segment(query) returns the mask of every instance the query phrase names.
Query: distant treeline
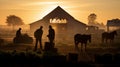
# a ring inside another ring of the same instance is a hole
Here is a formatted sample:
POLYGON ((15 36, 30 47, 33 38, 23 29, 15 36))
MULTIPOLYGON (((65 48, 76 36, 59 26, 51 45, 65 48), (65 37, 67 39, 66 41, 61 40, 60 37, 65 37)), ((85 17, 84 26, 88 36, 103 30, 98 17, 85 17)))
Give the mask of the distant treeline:
POLYGON ((25 25, 13 26, 15 27, 11 26, 5 25, 0 25, 0 29, 1 33, 3 31, 9 31, 18 30, 20 27, 24 30, 22 31, 26 30, 30 30, 30 25, 25 25))

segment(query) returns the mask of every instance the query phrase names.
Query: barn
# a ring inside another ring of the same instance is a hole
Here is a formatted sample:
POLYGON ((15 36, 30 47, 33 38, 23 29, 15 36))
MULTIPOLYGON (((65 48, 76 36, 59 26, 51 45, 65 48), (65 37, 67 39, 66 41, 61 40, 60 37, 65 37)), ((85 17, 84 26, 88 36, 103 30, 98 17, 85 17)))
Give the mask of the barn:
POLYGON ((69 37, 73 37, 74 34, 79 33, 85 33, 87 25, 82 22, 77 20, 68 13, 63 9, 59 6, 58 5, 55 9, 41 19, 30 24, 30 30, 33 34, 34 32, 34 31, 40 27, 42 24, 44 32, 44 34, 45 38, 48 33, 48 26, 51 25, 53 25, 51 26, 55 29, 56 37, 57 38, 64 40, 65 39, 68 37, 69 39, 69 37))
POLYGON ((120 29, 120 20, 118 19, 111 19, 113 20, 108 20, 107 23, 106 27, 107 25, 107 31, 111 31, 120 29))

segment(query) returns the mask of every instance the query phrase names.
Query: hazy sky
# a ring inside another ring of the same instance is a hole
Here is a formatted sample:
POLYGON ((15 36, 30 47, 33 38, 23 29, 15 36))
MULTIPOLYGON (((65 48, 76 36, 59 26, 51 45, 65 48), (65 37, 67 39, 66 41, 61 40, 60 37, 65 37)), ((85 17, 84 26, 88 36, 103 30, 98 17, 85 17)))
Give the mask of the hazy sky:
POLYGON ((0 0, 0 24, 5 24, 6 18, 7 16, 11 15, 15 15, 21 17, 23 21, 27 24, 31 23, 35 21, 39 20, 46 15, 51 11, 58 6, 60 6, 64 9, 71 15, 78 20, 83 22, 87 24, 88 21, 87 18, 89 14, 94 13, 97 15, 97 19, 96 21, 100 22, 98 23, 104 22, 102 23, 106 24, 106 21, 112 19, 119 18, 120 20, 120 0, 0 0))

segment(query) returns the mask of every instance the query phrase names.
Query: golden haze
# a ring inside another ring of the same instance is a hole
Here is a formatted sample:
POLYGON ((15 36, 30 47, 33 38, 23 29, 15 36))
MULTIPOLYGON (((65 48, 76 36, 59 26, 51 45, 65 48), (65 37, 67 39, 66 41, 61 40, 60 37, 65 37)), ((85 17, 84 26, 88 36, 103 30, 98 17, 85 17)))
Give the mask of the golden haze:
POLYGON ((120 8, 119 3, 120 5, 120 0, 63 0, 65 1, 57 0, 48 0, 50 1, 46 0, 12 0, 14 1, 6 0, 0 0, 0 7, 1 5, 0 12, 0 23, 1 25, 5 25, 6 17, 10 15, 15 15, 21 17, 26 24, 32 23, 33 22, 39 20, 46 15, 51 11, 58 6, 60 6, 64 9, 71 15, 78 20, 83 22, 87 24, 87 18, 90 13, 95 13, 97 16, 97 20, 95 20, 99 22, 99 23, 103 22, 105 25, 107 20, 116 18, 120 18, 120 8))

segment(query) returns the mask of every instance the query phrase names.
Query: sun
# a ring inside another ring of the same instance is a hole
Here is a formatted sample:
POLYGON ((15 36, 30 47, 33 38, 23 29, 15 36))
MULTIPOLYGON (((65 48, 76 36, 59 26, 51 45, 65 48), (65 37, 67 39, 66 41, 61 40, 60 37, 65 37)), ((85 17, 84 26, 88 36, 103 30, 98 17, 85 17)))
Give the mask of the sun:
POLYGON ((56 7, 61 6, 63 9, 64 7, 64 5, 62 5, 62 2, 57 2, 53 1, 55 2, 41 2, 36 4, 40 4, 45 6, 41 6, 38 8, 36 9, 40 9, 40 10, 36 12, 35 21, 36 19, 36 21, 41 19, 55 9, 56 7))
POLYGON ((41 14, 42 16, 43 17, 48 14, 53 10, 57 7, 56 6, 50 5, 51 6, 46 6, 43 10, 42 12, 44 13, 41 14))
POLYGON ((36 16, 35 17, 37 18, 34 18, 40 20, 41 19, 48 14, 53 10, 55 10, 53 9, 57 7, 56 6, 50 5, 51 6, 46 6, 43 8, 41 8, 43 9, 37 12, 36 11, 36 16))

